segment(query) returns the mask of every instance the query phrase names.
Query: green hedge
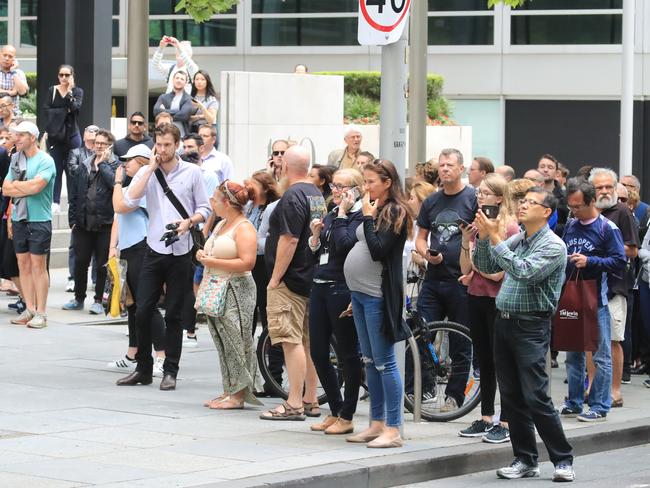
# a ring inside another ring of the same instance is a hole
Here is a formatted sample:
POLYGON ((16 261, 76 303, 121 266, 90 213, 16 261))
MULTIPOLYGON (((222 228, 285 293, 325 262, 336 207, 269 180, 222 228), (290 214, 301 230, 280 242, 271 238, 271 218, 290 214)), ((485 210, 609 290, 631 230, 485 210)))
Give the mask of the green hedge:
POLYGON ((37 73, 35 72, 27 72, 25 73, 28 86, 30 91, 35 91, 37 87, 37 73))
MULTIPOLYGON (((380 100, 381 72, 361 71, 329 71, 327 72, 318 72, 313 74, 322 75, 336 75, 344 77, 344 93, 357 94, 376 100, 380 100)), ((437 98, 441 96, 443 85, 443 79, 440 75, 430 74, 427 77, 427 99, 437 98)))

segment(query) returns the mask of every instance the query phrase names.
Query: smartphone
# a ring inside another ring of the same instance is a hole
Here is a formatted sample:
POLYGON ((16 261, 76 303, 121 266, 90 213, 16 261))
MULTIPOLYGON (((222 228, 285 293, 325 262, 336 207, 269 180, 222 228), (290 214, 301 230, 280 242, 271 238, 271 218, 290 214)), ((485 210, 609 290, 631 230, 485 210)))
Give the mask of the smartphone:
POLYGON ((488 219, 496 219, 499 213, 499 207, 496 205, 483 205, 481 208, 482 211, 488 219))
POLYGON ((433 249, 429 249, 428 251, 429 255, 433 256, 434 257, 438 256, 440 254, 438 250, 433 249))
POLYGON ((462 226, 467 226, 471 225, 470 223, 465 220, 461 218, 457 218, 455 221, 455 223, 459 226, 464 225, 462 226))
POLYGON ((353 187, 350 191, 354 197, 355 201, 359 200, 361 197, 361 192, 359 188, 360 187, 353 187))

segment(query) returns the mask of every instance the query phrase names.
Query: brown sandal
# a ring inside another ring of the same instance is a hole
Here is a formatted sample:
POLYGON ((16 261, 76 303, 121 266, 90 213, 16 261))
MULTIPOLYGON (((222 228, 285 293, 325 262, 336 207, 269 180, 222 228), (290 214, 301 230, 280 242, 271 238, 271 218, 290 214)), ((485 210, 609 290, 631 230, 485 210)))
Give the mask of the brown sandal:
POLYGON ((308 403, 310 402, 304 402, 303 400, 303 406, 305 415, 309 417, 320 417, 321 414, 319 404, 318 402, 308 403))
POLYGON ((237 400, 231 396, 227 396, 216 403, 210 405, 210 409, 227 410, 244 409, 244 400, 237 400))
POLYGON ((213 403, 221 401, 225 399, 228 395, 224 393, 223 394, 210 400, 207 400, 203 402, 203 406, 206 407, 210 407, 213 403))
POLYGON ((281 405, 284 411, 279 411, 275 409, 270 410, 261 414, 259 418, 263 420, 284 421, 305 421, 305 415, 304 408, 295 408, 291 406, 285 401, 281 405))

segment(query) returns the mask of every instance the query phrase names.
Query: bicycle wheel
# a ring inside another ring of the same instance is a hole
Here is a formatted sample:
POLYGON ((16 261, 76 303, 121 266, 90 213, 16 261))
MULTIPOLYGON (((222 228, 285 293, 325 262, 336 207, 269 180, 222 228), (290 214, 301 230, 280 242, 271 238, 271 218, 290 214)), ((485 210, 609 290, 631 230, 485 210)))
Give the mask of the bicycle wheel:
MULTIPOLYGON (((259 337, 256 351, 259 369, 267 387, 276 395, 284 399, 288 398, 289 383, 281 345, 272 346, 271 341, 266 328, 261 333, 259 337)), ((339 380, 339 385, 343 386, 343 378, 341 366, 338 357, 336 343, 332 337, 330 345, 330 362, 336 370, 339 380)), ((327 402, 327 396, 319 382, 317 388, 318 401, 321 405, 327 402)))
MULTIPOLYGON (((474 374, 472 363, 472 344, 469 329, 463 325, 451 322, 438 321, 429 323, 414 332, 420 355, 423 401, 421 407, 422 418, 428 421, 448 421, 460 418, 472 411, 480 401, 480 378, 474 374), (445 405, 447 397, 463 400, 454 408, 445 405)), ((412 395, 405 395, 405 406, 409 412, 413 412, 414 400, 412 395)), ((406 361, 413 361, 410 344, 406 345, 406 361)))

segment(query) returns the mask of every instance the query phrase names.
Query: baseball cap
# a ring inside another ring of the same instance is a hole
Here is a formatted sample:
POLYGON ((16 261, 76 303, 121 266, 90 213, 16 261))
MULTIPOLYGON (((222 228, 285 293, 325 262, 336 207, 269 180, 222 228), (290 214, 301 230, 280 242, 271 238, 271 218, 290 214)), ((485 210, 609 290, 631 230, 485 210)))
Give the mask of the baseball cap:
POLYGON ((15 126, 10 128, 11 132, 28 133, 38 138, 40 134, 39 128, 33 123, 28 121, 24 121, 15 126))
POLYGON ((127 153, 120 157, 120 160, 125 161, 129 160, 136 157, 140 157, 151 158, 151 149, 144 144, 139 144, 130 148, 127 153))

